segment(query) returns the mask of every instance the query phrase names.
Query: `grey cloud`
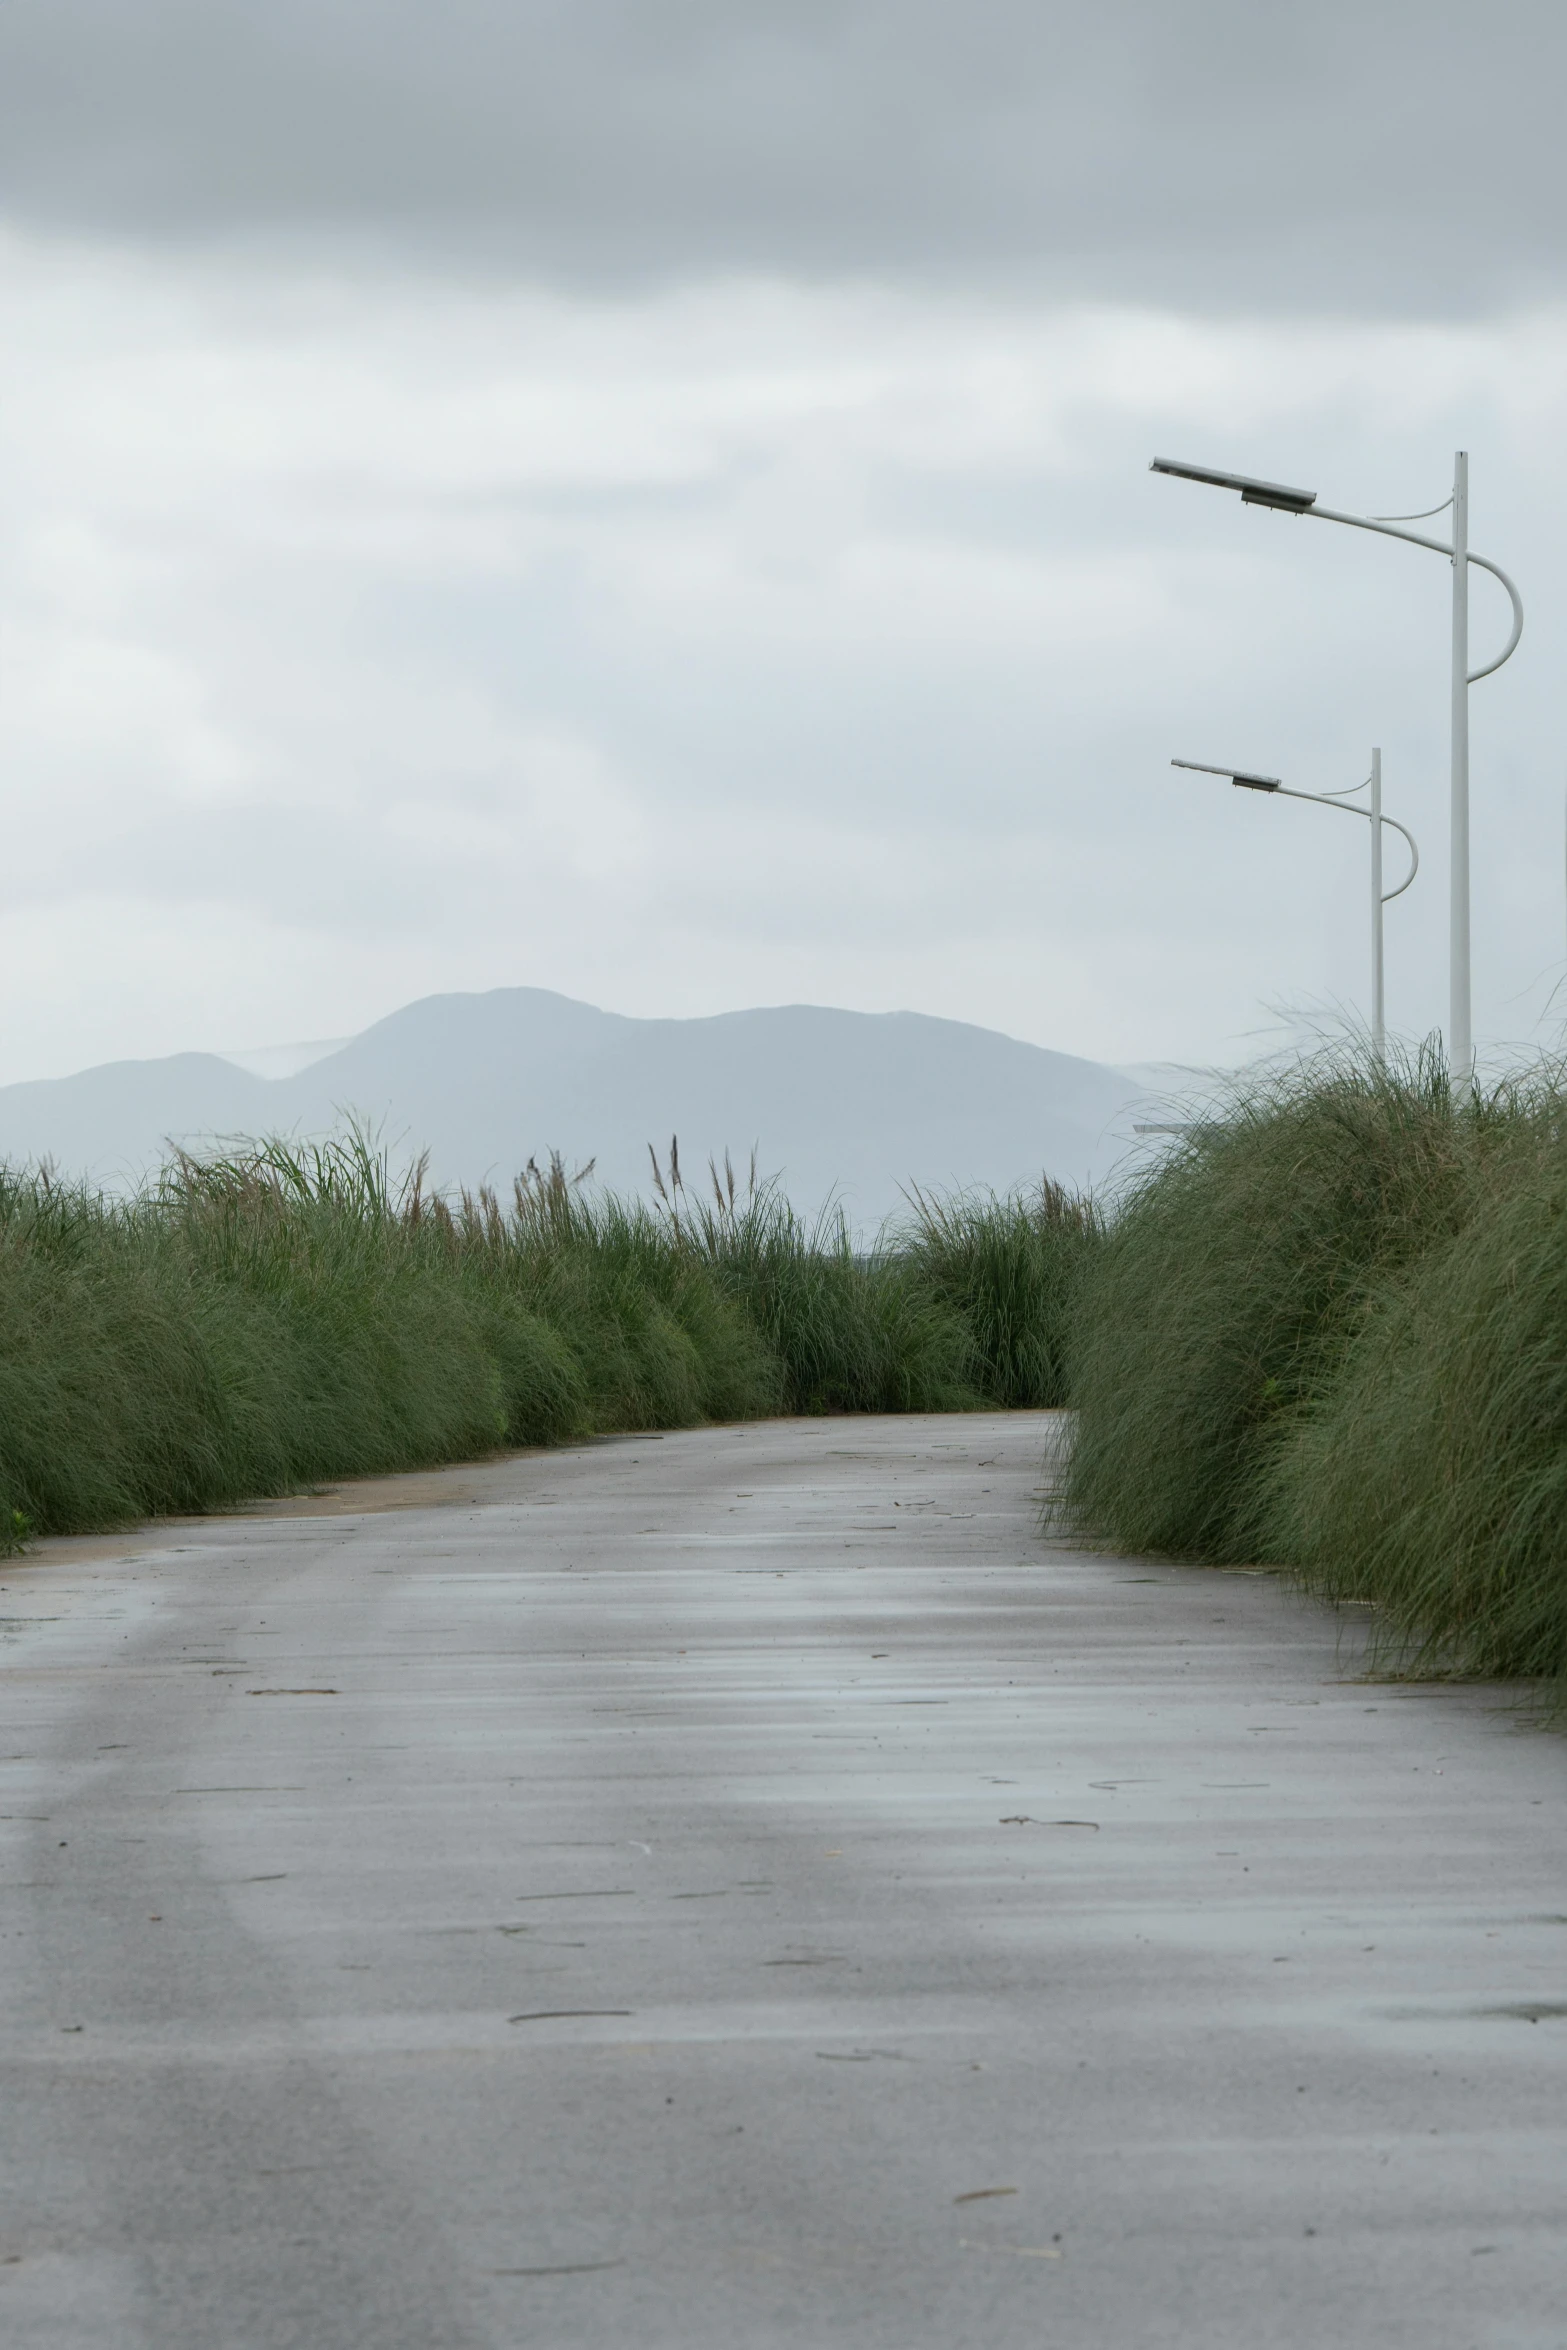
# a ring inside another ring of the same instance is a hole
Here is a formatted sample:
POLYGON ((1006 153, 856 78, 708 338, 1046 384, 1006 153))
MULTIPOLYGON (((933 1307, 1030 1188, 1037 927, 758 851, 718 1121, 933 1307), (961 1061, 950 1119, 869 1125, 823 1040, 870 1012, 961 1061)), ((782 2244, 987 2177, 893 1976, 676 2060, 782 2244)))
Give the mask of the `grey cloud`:
POLYGON ((1567 256, 1559 101, 1567 60, 1567 14, 1551 0, 1476 7, 1447 0, 1322 0, 1308 8, 1253 1, 859 0, 385 0, 11 0, 0 9, 0 205, 13 223, 136 240, 340 240, 466 268, 506 267, 563 283, 621 285, 732 270, 1036 283, 1044 291, 1246 306, 1458 310, 1559 289, 1567 256))

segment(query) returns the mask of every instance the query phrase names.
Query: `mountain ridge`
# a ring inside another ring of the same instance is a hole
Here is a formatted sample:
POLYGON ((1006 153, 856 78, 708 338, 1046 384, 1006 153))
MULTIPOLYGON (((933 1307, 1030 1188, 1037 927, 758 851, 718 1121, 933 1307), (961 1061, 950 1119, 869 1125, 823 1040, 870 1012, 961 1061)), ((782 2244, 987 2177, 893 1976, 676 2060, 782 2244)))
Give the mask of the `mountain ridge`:
POLYGON ((156 1167, 172 1142, 189 1147, 260 1132, 310 1136, 357 1117, 385 1135, 399 1159, 429 1147, 432 1180, 448 1185, 508 1180, 527 1161, 557 1149, 573 1166, 594 1160, 598 1178, 616 1190, 647 1190, 649 1142, 662 1150, 676 1133, 689 1167, 730 1152, 742 1166, 755 1146, 763 1174, 777 1175, 805 1211, 838 1197, 861 1224, 895 1213, 910 1186, 1010 1188, 1047 1174, 1074 1184, 1102 1179, 1131 1138, 1121 1113, 1147 1090, 1128 1075, 975 1025, 915 1012, 864 1013, 817 1005, 773 1005, 683 1019, 609 1012, 548 989, 514 988, 417 998, 291 1076, 263 1077, 220 1055, 197 1053, 106 1063, 70 1076, 0 1087, 0 1157, 12 1164, 49 1159, 65 1173, 125 1186, 156 1167))

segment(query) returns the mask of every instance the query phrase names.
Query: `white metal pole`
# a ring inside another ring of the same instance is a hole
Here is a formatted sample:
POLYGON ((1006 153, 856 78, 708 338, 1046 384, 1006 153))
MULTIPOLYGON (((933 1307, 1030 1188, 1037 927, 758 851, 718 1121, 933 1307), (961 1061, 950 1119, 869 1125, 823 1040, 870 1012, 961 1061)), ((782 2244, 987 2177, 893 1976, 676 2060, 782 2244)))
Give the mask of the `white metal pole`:
POLYGON ((1453 572, 1451 708, 1450 1008, 1448 1045, 1452 1078, 1456 1089, 1472 1088, 1474 1071, 1470 968, 1469 781, 1468 686, 1500 669, 1518 647, 1525 617, 1517 587, 1500 565, 1468 549, 1468 453, 1455 453, 1452 538, 1448 543, 1402 527, 1424 516, 1374 517, 1343 512, 1322 506, 1314 492, 1156 457, 1151 469, 1239 492, 1246 503, 1375 532, 1449 556, 1453 572), (1472 561, 1493 574, 1506 590, 1512 607, 1513 627, 1503 651, 1478 671, 1468 672, 1468 565, 1472 561))
POLYGON ((1372 1029, 1374 1053, 1380 1063, 1385 1057, 1384 933, 1383 894, 1381 753, 1379 748, 1373 748, 1370 787, 1372 958, 1372 1029))
POLYGON ((1474 1068, 1471 1016, 1469 818, 1468 634, 1468 455, 1456 452, 1452 515, 1451 781, 1450 830, 1450 1072, 1456 1096, 1464 1098, 1472 1088, 1474 1068))

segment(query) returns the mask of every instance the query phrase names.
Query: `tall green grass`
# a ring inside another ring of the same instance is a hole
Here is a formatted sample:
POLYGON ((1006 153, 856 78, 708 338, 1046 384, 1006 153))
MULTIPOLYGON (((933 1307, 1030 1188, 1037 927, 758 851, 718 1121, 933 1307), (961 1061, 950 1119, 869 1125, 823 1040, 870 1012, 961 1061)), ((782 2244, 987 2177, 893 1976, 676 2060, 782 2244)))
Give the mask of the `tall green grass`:
POLYGON ((1004 1197, 966 1192, 944 1197, 911 1192, 912 1221, 902 1237, 912 1269, 925 1288, 960 1317, 971 1335, 974 1377, 987 1402, 1003 1407, 1058 1406, 1067 1402, 1066 1340, 1075 1298, 1101 1243, 1103 1226, 1093 1201, 1046 1178, 1034 1194, 1004 1197))
POLYGON ((1290 1561, 1324 1597, 1376 1601, 1387 1640, 1414 1669, 1551 1677, 1567 1676, 1567 1103, 1553 1079, 1526 1089, 1509 1088, 1472 1131, 1468 1210, 1458 1231, 1438 1234, 1418 1260, 1370 1287, 1358 1329, 1329 1391, 1288 1431, 1258 1481, 1258 1537, 1270 1555, 1290 1561))
POLYGON ((120 1202, 40 1174, 0 1174, 0 1549, 24 1534, 108 1526, 157 1512, 199 1511, 336 1478, 430 1465, 512 1446, 785 1412, 964 1410, 995 1395, 996 1331, 916 1235, 860 1255, 841 1215, 803 1224, 777 1189, 716 1172, 693 1198, 673 1151, 651 1206, 593 1194, 559 1164, 526 1170, 505 1202, 488 1189, 450 1201, 426 1192, 421 1169, 395 1181, 384 1155, 353 1134, 308 1147, 265 1142, 205 1161, 179 1157, 143 1196, 120 1202))
POLYGON ((1406 1259, 1463 1215, 1464 1163, 1444 1072, 1430 1056, 1403 1068, 1352 1059, 1240 1084, 1219 1112, 1197 1124, 1123 1202, 1080 1299, 1070 1369, 1079 1425, 1067 1484, 1070 1505, 1128 1546, 1235 1561, 1255 1544, 1254 1476, 1285 1418, 1325 1390, 1375 1274, 1406 1259))
POLYGON ((584 1421, 582 1368, 572 1348, 523 1300, 474 1278, 459 1232, 423 1213, 416 1186, 394 1198, 382 1162, 352 1139, 299 1154, 271 1145, 228 1163, 177 1163, 154 1194, 124 1205, 38 1178, 0 1180, 0 1502, 45 1531, 111 1524, 153 1511, 203 1509, 242 1495, 283 1491, 324 1476, 375 1472, 565 1434, 584 1421))
POLYGON ((1078 1519, 1126 1546, 1227 1563, 1255 1558, 1292 1568, 1323 1596, 1375 1601, 1385 1637, 1418 1668, 1557 1675, 1567 1671, 1567 1092, 1551 1067, 1456 1105, 1433 1053, 1388 1068, 1349 1052, 1240 1089, 1130 1188, 1079 1289, 1069 1352, 1078 1430, 1063 1500, 1078 1519))
POLYGON ((673 1234, 763 1335, 777 1365, 782 1409, 794 1413, 972 1409, 979 1401, 974 1334, 951 1302, 936 1294, 907 1253, 894 1245, 859 1254, 843 1214, 829 1207, 807 1225, 775 1185, 758 1183, 754 1163, 742 1189, 727 1158, 723 1174, 711 1167, 708 1190, 688 1191, 681 1176, 677 1144, 672 1143, 667 1170, 653 1158, 654 1189, 673 1234))

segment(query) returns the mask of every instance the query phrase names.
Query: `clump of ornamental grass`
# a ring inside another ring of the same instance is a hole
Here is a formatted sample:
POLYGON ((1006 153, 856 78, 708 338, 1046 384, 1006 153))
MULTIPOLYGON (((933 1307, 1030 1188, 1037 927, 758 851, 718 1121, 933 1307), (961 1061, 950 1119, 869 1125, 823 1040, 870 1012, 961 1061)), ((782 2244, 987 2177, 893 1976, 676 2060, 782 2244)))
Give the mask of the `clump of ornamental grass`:
POLYGON ((1077 1520, 1126 1546, 1219 1561, 1247 1559, 1266 1535, 1258 1481, 1297 1418, 1331 1392, 1350 1346, 1391 1278, 1466 1225, 1474 1198, 1476 1160, 1505 1109, 1455 1112, 1444 1068, 1433 1052, 1384 1064, 1368 1052, 1343 1049, 1279 1074, 1246 1077, 1131 1187, 1102 1242, 1091 1254, 1075 1298, 1068 1368, 1078 1424, 1062 1499, 1077 1520))
POLYGON ((1438 1230, 1423 1253, 1373 1279, 1333 1380, 1296 1419, 1263 1469, 1253 1516, 1270 1555, 1293 1564, 1323 1597, 1375 1602, 1381 1651, 1413 1670, 1563 1678, 1567 1673, 1567 1095, 1555 1070, 1530 1087, 1507 1087, 1478 1113, 1470 1206, 1459 1230, 1438 1230))
MULTIPOLYGON (((578 1351, 592 1425, 599 1429, 657 1428, 760 1416, 784 1408, 779 1365, 763 1333, 675 1221, 643 1204, 585 1193, 586 1169, 569 1179, 556 1158, 545 1174, 532 1165, 514 1187, 512 1216, 503 1229, 491 1195, 479 1195, 490 1239, 501 1238, 489 1261, 578 1351)), ((467 1230, 474 1227, 474 1203, 464 1201, 467 1230)))
POLYGON ((1102 1221, 1093 1201, 1045 1178, 1034 1193, 1008 1195, 962 1192, 943 1197, 911 1189, 912 1220, 899 1241, 915 1274, 966 1326, 972 1343, 974 1381, 986 1402, 1003 1408, 1056 1407, 1068 1401, 1066 1348, 1074 1301, 1103 1237, 1102 1221))
POLYGON ((666 1169, 653 1157, 654 1192, 672 1233, 712 1274, 766 1338, 780 1372, 780 1408, 791 1413, 965 1410, 978 1405, 973 1338, 961 1315, 932 1291, 915 1264, 893 1247, 858 1252, 843 1212, 828 1205, 810 1224, 799 1218, 777 1185, 758 1181, 754 1157, 743 1185, 726 1156, 723 1172, 710 1164, 708 1185, 693 1192, 684 1183, 674 1142, 666 1169))

